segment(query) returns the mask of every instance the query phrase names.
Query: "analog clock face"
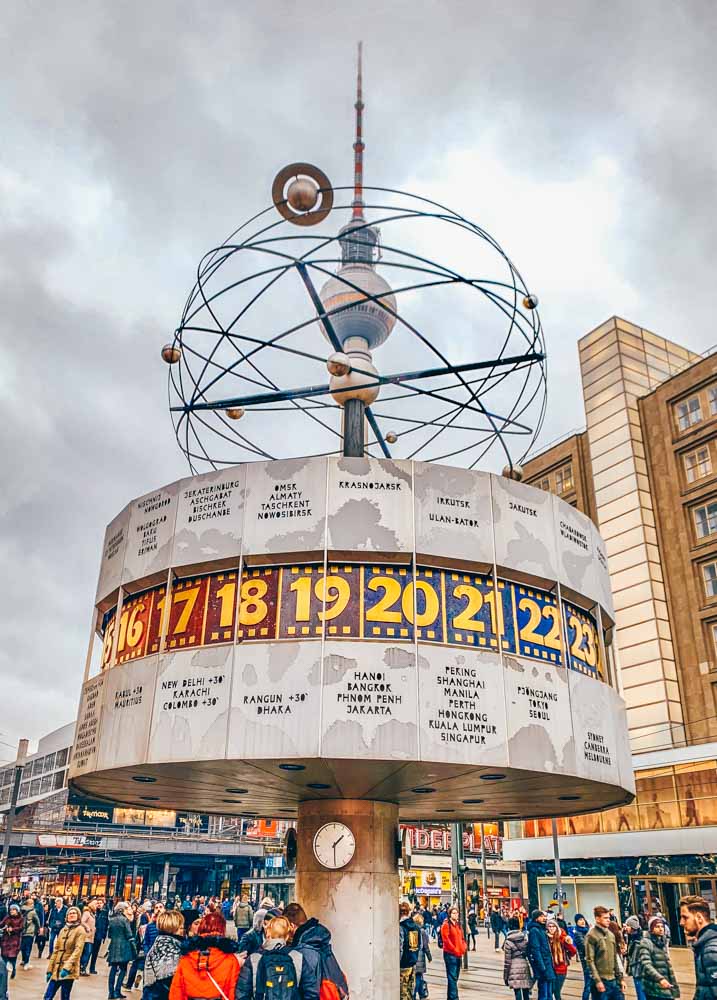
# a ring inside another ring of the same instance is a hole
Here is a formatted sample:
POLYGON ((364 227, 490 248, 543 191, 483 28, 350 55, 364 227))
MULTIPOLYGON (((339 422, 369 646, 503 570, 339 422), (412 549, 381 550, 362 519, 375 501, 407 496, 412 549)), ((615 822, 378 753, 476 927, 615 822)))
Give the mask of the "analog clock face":
POLYGON ((321 865, 329 869, 339 869, 347 865, 353 857, 355 852, 355 839, 353 834, 347 826, 337 821, 323 825, 314 836, 313 848, 315 856, 321 865))

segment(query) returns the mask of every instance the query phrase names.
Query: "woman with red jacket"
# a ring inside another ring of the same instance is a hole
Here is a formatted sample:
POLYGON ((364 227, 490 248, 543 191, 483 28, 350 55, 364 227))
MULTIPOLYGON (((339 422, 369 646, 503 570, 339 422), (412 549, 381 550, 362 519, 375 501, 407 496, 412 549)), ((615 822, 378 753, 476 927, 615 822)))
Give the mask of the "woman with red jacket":
POLYGON ((561 990, 567 975, 569 960, 577 954, 575 947, 565 931, 561 929, 555 920, 549 919, 546 924, 546 930, 551 951, 552 959, 556 977, 552 984, 554 1000, 561 1000, 561 990))
POLYGON ((443 951, 447 977, 447 1000, 458 1000, 458 990, 457 985, 461 967, 461 960, 468 948, 460 922, 460 915, 457 907, 451 907, 448 911, 447 918, 440 927, 441 944, 443 951))
POLYGON ((11 978, 15 978, 17 957, 21 946, 21 941, 24 925, 24 918, 18 904, 10 903, 7 916, 0 923, 0 953, 3 961, 7 962, 8 970, 12 969, 11 978))
POLYGON ((173 977, 169 993, 169 1000, 209 1000, 214 997, 223 1000, 234 1000, 240 965, 237 955, 237 942, 225 937, 226 921, 219 911, 208 911, 200 920, 197 937, 190 938, 183 943, 182 954, 173 977))

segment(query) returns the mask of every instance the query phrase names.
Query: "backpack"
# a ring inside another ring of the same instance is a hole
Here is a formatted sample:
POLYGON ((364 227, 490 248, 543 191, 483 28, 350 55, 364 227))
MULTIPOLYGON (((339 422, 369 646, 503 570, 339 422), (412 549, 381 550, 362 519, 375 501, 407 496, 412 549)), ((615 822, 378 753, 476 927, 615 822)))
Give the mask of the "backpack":
POLYGON ((290 953, 288 949, 283 947, 252 956, 254 967, 254 995, 257 1000, 296 1000, 299 996, 299 983, 302 966, 302 956, 296 951, 290 953), (254 963, 254 958, 259 959, 254 963))
POLYGON ((321 954, 319 972, 319 1000, 344 1000, 349 994, 348 984, 345 976, 332 952, 327 955, 321 954))
POLYGON ((402 926, 404 931, 400 963, 401 968, 405 968, 414 966, 418 960, 421 948, 421 941, 420 930, 417 924, 410 918, 402 922, 402 926))

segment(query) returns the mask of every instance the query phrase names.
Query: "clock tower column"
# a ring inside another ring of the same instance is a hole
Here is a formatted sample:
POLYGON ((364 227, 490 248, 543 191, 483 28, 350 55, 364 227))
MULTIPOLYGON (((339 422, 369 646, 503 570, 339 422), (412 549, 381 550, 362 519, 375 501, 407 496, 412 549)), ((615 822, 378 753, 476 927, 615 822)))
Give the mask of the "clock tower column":
POLYGON ((399 887, 397 857, 398 807, 395 803, 345 799, 328 799, 301 802, 298 813, 298 848, 296 878, 296 899, 303 907, 309 917, 315 917, 331 931, 335 954, 347 977, 352 1000, 393 1000, 399 996, 399 949, 398 918, 399 887), (355 853, 343 868, 336 869, 325 867, 314 854, 314 837, 323 826, 334 823, 343 824, 351 831, 355 840, 355 853))

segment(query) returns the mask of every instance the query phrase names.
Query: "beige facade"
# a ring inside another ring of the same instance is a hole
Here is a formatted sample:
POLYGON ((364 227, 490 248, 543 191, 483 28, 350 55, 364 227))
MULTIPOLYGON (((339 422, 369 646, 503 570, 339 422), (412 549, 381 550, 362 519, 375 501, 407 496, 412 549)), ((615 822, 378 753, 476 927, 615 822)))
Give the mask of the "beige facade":
MULTIPOLYGON (((589 485, 573 502, 594 518, 606 543, 616 614, 616 642, 620 689, 626 702, 633 750, 637 751, 676 744, 685 740, 684 716, 665 581, 664 562, 656 525, 655 497, 637 401, 698 360, 699 355, 615 316, 579 340, 579 353, 587 430, 537 456, 525 465, 525 479, 539 486, 544 472, 565 461, 566 445, 573 441, 570 463, 588 462, 590 471, 573 469, 573 479, 589 485)), ((547 486, 554 492, 560 482, 547 486)))

